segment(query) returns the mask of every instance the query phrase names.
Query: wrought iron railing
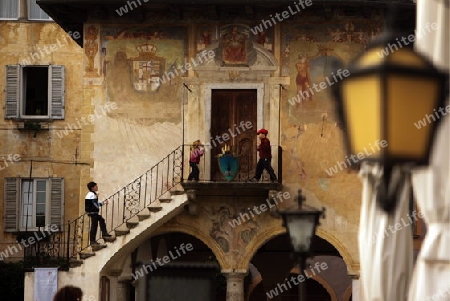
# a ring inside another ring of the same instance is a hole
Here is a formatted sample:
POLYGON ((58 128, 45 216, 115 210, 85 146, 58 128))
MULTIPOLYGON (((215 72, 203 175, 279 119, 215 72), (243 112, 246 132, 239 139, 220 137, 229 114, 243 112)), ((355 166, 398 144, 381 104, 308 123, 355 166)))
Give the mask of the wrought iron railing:
MULTIPOLYGON (((112 195, 101 201, 108 201, 108 205, 101 207, 100 213, 105 219, 108 232, 126 230, 126 224, 135 218, 152 204, 159 199, 170 197, 169 191, 182 182, 187 181, 190 170, 189 163, 190 149, 191 145, 182 145, 170 153, 145 173, 112 195)), ((78 255, 89 247, 90 216, 83 214, 62 227, 63 231, 50 233, 46 231, 45 239, 40 240, 24 249, 24 261, 27 268, 42 266, 57 266, 63 269, 68 269, 72 260, 78 259, 78 255)), ((210 149, 206 148, 198 166, 200 170, 200 182, 225 182, 224 178, 217 174, 218 169, 217 156, 210 149)), ((254 175, 258 155, 243 151, 235 153, 242 165, 236 178, 231 181, 248 182, 254 175)), ((282 150, 280 146, 272 146, 272 165, 280 183, 282 179, 282 150)), ((36 237, 36 233, 29 231, 24 239, 28 240, 32 236, 36 237)), ((262 182, 270 180, 267 174, 263 174, 262 182)), ((102 234, 99 229, 97 238, 102 234)), ((43 236, 42 232, 37 232, 39 236, 43 236)))
MULTIPOLYGON (((160 198, 164 197, 170 190, 182 181, 183 169, 183 159, 184 151, 182 146, 180 146, 165 157, 145 173, 115 193, 104 200, 108 202, 108 206, 102 206, 100 213, 104 218, 109 232, 117 230, 139 214, 160 198)), ((58 266, 64 268, 69 267, 71 259, 77 259, 77 255, 87 249, 90 244, 89 234, 90 228, 90 217, 86 214, 82 214, 74 220, 70 221, 63 227, 63 231, 52 234, 39 244, 31 246, 25 250, 24 256, 27 267, 40 266, 58 266)), ((97 230, 99 237, 102 231, 97 230)))
MULTIPOLYGON (((255 175, 256 167, 258 160, 258 154, 252 147, 231 147, 230 151, 239 161, 239 168, 235 177, 229 182, 249 182, 255 175)), ((200 172, 199 182, 227 182, 219 167, 218 160, 218 156, 222 153, 220 147, 212 148, 205 146, 203 155, 200 159, 200 163, 198 165, 200 172)), ((272 156, 271 165, 274 170, 278 180, 281 184, 282 178, 282 148, 278 145, 271 145, 271 152, 272 156)), ((183 172, 183 179, 187 181, 190 170, 189 163, 190 145, 184 145, 185 158, 183 172)), ((270 182, 270 178, 267 172, 265 170, 260 180, 262 182, 270 182)))

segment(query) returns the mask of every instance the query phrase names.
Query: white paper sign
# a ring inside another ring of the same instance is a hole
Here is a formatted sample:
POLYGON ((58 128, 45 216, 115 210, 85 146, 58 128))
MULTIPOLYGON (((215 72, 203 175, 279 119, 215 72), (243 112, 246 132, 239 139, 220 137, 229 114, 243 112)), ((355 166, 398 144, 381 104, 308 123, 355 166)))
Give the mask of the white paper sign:
POLYGON ((35 268, 34 289, 34 301, 52 301, 55 294, 57 290, 57 278, 58 272, 57 268, 35 268))

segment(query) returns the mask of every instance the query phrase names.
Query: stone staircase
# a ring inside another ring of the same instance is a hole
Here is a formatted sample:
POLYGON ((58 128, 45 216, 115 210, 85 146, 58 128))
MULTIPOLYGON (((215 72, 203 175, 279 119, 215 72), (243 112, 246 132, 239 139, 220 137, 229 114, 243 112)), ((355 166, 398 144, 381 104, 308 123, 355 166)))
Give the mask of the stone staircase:
POLYGON ((123 247, 129 239, 130 233, 134 237, 137 235, 141 234, 142 230, 149 230, 153 224, 163 219, 166 221, 174 216, 184 209, 184 205, 188 202, 188 197, 184 190, 176 188, 173 190, 168 191, 171 197, 162 197, 148 206, 133 217, 131 218, 114 230, 112 237, 102 238, 104 242, 97 245, 92 245, 79 253, 76 259, 70 260, 70 268, 76 268, 82 266, 85 259, 96 256, 99 252, 104 253, 115 252, 117 248, 115 245, 117 240, 122 237, 120 244, 123 247))

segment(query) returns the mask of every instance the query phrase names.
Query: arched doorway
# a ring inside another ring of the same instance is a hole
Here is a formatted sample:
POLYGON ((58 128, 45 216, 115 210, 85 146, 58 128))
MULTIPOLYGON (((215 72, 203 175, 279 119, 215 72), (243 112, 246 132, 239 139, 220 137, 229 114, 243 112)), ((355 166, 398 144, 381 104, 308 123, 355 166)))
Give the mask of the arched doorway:
MULTIPOLYGON (((266 301, 268 297, 269 300, 280 301, 298 300, 298 283, 297 279, 299 271, 297 258, 293 257, 289 237, 285 234, 281 234, 270 240, 259 249, 252 258, 251 262, 261 275, 262 289, 253 291, 247 298, 248 301, 266 301), (295 277, 295 281, 291 281, 292 277, 295 277)), ((342 296, 346 289, 351 284, 351 280, 347 275, 347 269, 342 257, 336 248, 327 241, 315 235, 312 241, 312 254, 316 257, 307 259, 307 267, 305 275, 311 276, 305 279, 306 293, 306 301, 333 301, 338 300, 337 296, 342 296), (332 282, 334 276, 338 276, 339 281, 332 282)))
POLYGON ((215 256, 206 244, 194 236, 178 232, 170 232, 151 237, 132 252, 132 275, 138 295, 136 299, 130 297, 130 300, 148 301, 173 300, 194 300, 202 295, 201 300, 221 300, 226 293, 226 282, 221 277, 220 268, 215 256))

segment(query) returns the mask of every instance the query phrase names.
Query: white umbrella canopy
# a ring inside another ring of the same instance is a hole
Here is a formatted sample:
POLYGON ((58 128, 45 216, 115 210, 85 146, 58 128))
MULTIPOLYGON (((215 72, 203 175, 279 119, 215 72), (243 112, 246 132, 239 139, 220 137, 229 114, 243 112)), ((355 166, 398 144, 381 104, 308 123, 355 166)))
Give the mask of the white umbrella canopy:
MULTIPOLYGON (((427 233, 418 256, 411 284, 408 301, 421 301, 425 300, 442 301, 450 301, 450 120, 449 116, 442 116, 443 119, 434 143, 430 166, 429 168, 415 171, 413 175, 413 184, 418 204, 422 211, 427 228, 427 233)), ((418 37, 415 44, 416 50, 430 58, 438 68, 445 72, 449 72, 450 68, 450 0, 419 0, 417 4, 417 32, 424 28, 429 24, 437 23, 437 29, 418 37)), ((447 108, 449 108, 449 101, 447 101, 447 108)))
POLYGON ((361 269, 360 273, 362 300, 367 301, 406 301, 411 276, 413 263, 412 256, 413 251, 411 229, 407 218, 409 207, 410 185, 409 181, 402 187, 395 211, 389 214, 382 210, 376 201, 377 195, 374 181, 380 180, 382 173, 380 166, 363 163, 359 175, 363 182, 362 201, 359 232, 359 248, 361 269))

